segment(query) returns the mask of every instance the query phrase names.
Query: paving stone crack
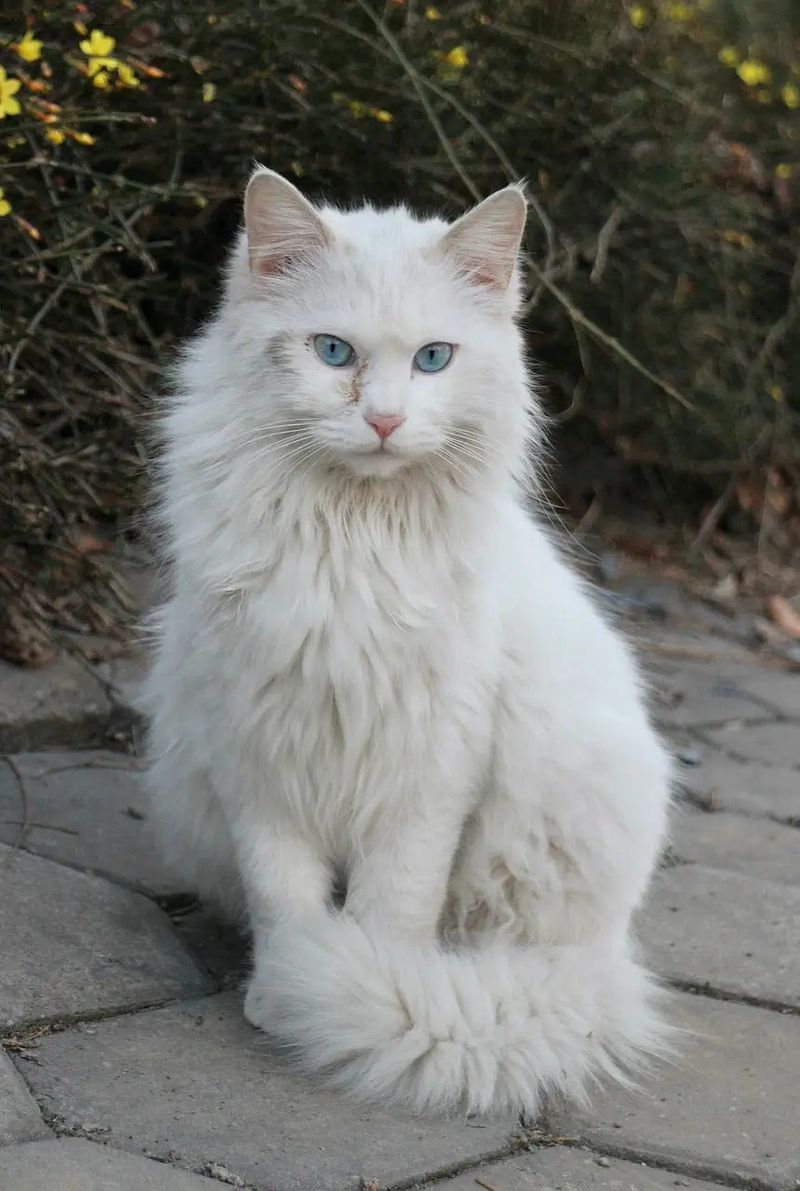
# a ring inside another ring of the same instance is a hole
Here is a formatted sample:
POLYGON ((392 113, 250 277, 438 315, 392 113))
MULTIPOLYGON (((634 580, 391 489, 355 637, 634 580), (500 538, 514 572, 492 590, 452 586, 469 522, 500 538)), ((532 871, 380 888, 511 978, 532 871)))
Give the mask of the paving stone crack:
POLYGON ((726 990, 710 984, 698 981, 684 980, 679 978, 663 977, 667 986, 679 991, 719 1001, 742 1004, 775 1012, 785 1016, 800 1016, 800 1007, 775 999, 767 998, 726 990))
POLYGON ((722 1186, 745 1189, 749 1191, 786 1191, 785 1186, 752 1175, 722 1170, 710 1163, 669 1158, 642 1150, 635 1146, 618 1145, 594 1139, 590 1142, 577 1138, 572 1141, 561 1143, 572 1145, 590 1153, 631 1162, 672 1173, 715 1183, 722 1186))
POLYGON ((187 1001, 197 1000, 198 992, 195 990, 185 995, 145 1001, 131 1005, 115 1006, 87 1012, 23 1020, 15 1024, 12 1029, 0 1034, 0 1046, 10 1051, 14 1049, 18 1040, 29 1032, 42 1030, 36 1037, 45 1037, 51 1034, 63 1032, 81 1025, 127 1017, 187 1001))

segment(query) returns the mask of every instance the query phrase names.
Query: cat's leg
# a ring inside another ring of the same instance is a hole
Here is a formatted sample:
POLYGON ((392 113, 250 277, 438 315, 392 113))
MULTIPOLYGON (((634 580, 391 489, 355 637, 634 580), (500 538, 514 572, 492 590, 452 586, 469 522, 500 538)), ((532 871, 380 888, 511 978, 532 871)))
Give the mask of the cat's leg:
POLYGON ((291 938, 300 939, 308 925, 327 916, 333 874, 315 843, 286 822, 266 822, 239 815, 233 827, 233 838, 246 898, 253 941, 253 971, 245 997, 244 1014, 253 1025, 270 1030, 270 1003, 264 992, 264 973, 270 962, 271 940, 276 930, 291 938))
POLYGON ((545 651, 538 649, 539 670, 517 650, 511 657, 496 711, 494 756, 490 782, 464 834, 449 887, 445 926, 449 938, 463 942, 488 941, 501 935, 519 944, 625 941, 632 911, 639 902, 656 859, 663 833, 669 793, 669 762, 634 695, 632 673, 621 672, 619 693, 613 690, 613 673, 608 676, 609 695, 602 700, 587 683, 561 683, 556 672, 548 682, 545 651))
POLYGON ((267 939, 273 927, 286 921, 299 921, 326 912, 332 885, 332 876, 329 866, 315 843, 293 826, 281 820, 258 818, 239 813, 232 826, 232 835, 240 874, 245 893, 249 921, 256 944, 267 939))
POLYGON ((332 883, 328 867, 317 848, 294 827, 269 811, 257 797, 246 800, 239 795, 248 791, 244 777, 226 774, 225 780, 238 795, 221 800, 208 773, 191 768, 181 750, 174 750, 155 761, 150 770, 154 822, 161 846, 172 869, 185 881, 187 887, 218 907, 233 921, 246 917, 254 938, 265 936, 276 922, 324 911, 332 883))
POLYGON ((362 853, 353 860, 349 869, 345 910, 368 930, 373 929, 409 940, 434 941, 443 910, 449 877, 461 832, 471 804, 469 784, 446 782, 443 778, 426 785, 424 791, 405 793, 402 813, 390 816, 378 831, 372 832, 362 853))

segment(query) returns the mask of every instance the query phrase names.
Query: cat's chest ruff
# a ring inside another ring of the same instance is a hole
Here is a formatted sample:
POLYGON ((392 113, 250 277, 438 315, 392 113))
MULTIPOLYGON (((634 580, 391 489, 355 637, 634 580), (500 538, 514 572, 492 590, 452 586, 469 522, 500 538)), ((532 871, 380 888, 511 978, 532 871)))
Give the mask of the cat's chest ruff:
POLYGON ((298 597, 283 604, 285 613, 319 618, 321 630, 336 631, 355 614, 364 622, 419 628, 436 619, 459 571, 457 560, 447 556, 428 541, 410 541, 408 534, 396 528, 390 531, 378 525, 367 531, 320 520, 313 535, 305 540, 289 537, 285 540, 273 587, 284 590, 293 589, 298 597))
POLYGON ((460 620, 459 607, 465 593, 455 561, 386 536, 374 540, 320 526, 311 539, 286 534, 260 591, 251 595, 251 623, 259 639, 260 651, 271 673, 291 673, 307 681, 332 680, 337 686, 350 675, 363 677, 365 661, 371 670, 379 661, 384 667, 403 668, 425 655, 428 666, 452 644, 460 620))

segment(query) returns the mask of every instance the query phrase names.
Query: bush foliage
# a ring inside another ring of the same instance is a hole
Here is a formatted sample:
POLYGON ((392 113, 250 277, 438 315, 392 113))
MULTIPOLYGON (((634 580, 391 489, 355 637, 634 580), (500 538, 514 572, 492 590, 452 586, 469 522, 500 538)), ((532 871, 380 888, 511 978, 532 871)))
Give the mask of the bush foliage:
POLYGON ((218 263, 239 217, 239 194, 253 158, 285 172, 309 192, 346 202, 363 194, 454 214, 510 178, 527 177, 534 202, 527 240, 530 287, 526 318, 532 352, 543 364, 546 406, 560 426, 561 492, 577 513, 594 497, 638 503, 669 517, 689 517, 741 475, 798 477, 800 250, 796 230, 800 193, 800 9, 795 0, 470 0, 426 5, 418 0, 213 0, 197 6, 137 0, 68 4, 55 0, 0 16, 0 366, 4 382, 0 423, 0 651, 33 662, 48 650, 29 626, 103 627, 114 618, 101 551, 103 526, 124 522, 140 505, 151 397, 171 348, 213 305, 218 263))

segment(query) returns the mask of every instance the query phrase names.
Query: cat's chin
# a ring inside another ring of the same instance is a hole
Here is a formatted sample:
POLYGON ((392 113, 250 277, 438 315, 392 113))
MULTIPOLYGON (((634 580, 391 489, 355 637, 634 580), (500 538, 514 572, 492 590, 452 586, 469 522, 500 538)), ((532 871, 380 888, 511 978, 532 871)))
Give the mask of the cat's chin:
POLYGON ((346 457, 346 466, 359 477, 389 478, 410 465, 413 461, 409 456, 384 450, 376 450, 365 452, 353 452, 346 457))

